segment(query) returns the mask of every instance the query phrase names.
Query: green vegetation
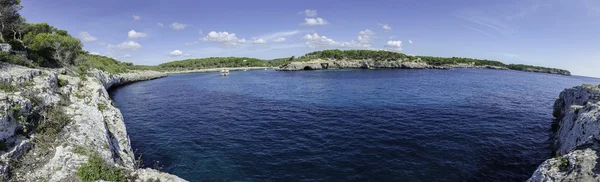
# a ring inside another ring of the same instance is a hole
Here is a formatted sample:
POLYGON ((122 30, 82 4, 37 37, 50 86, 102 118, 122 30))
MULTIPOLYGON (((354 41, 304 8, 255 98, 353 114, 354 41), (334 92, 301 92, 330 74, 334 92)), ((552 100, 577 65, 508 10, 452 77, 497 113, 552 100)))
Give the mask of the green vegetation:
POLYGON ((120 169, 107 163, 100 157, 96 154, 90 154, 89 158, 87 163, 77 168, 76 174, 79 179, 84 182, 90 182, 99 180, 114 181, 128 181, 123 171, 120 169))
POLYGON ((278 66, 279 60, 268 61, 254 58, 240 57, 209 57, 211 58, 194 59, 190 59, 170 62, 161 64, 156 67, 152 68, 147 66, 137 66, 137 68, 147 69, 162 70, 186 70, 201 69, 214 68, 237 67, 267 67, 278 66))
POLYGON ((570 72, 566 70, 554 68, 549 68, 537 66, 528 65, 518 64, 511 64, 507 66, 507 67, 512 70, 527 71, 535 72, 554 73, 565 74, 570 75, 570 72))
POLYGON ((74 150, 73 151, 74 153, 82 155, 90 155, 91 153, 91 151, 90 150, 85 148, 81 146, 76 146, 74 150))
POLYGON ((115 74, 125 72, 133 66, 133 63, 121 62, 112 58, 107 57, 98 55, 94 55, 86 53, 80 55, 77 59, 76 63, 79 67, 78 68, 80 74, 86 71, 91 68, 95 68, 104 71, 115 74))
POLYGON ((58 86, 61 87, 65 86, 69 84, 68 80, 63 79, 59 78, 58 79, 58 86))
POLYGON ((569 160, 567 158, 560 156, 556 157, 557 161, 551 165, 557 167, 562 170, 566 169, 570 164, 569 160))
POLYGON ((409 58, 410 56, 400 53, 381 50, 341 50, 336 49, 330 50, 317 51, 309 53, 301 57, 297 61, 308 61, 314 59, 333 59, 337 60, 348 59, 371 59, 381 61, 401 61, 405 58, 409 58))
POLYGON ((51 107, 44 109, 42 115, 44 119, 39 121, 36 129, 38 134, 40 135, 39 139, 43 141, 50 141, 54 139, 58 133, 60 133, 65 126, 71 121, 70 117, 66 114, 63 108, 57 106, 51 107))
POLYGON ((9 83, 4 82, 0 82, 0 90, 7 92, 15 92, 19 90, 16 87, 9 83))
POLYGON ((101 103, 98 103, 97 108, 102 112, 107 108, 105 104, 101 103))

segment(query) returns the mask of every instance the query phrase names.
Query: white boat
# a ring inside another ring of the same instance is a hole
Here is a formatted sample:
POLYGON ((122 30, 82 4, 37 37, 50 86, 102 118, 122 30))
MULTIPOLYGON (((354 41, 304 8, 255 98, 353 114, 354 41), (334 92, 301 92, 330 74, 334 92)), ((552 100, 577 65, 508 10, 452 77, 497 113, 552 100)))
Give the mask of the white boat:
POLYGON ((229 74, 229 70, 224 70, 226 69, 222 70, 221 69, 220 74, 222 76, 228 76, 229 74))

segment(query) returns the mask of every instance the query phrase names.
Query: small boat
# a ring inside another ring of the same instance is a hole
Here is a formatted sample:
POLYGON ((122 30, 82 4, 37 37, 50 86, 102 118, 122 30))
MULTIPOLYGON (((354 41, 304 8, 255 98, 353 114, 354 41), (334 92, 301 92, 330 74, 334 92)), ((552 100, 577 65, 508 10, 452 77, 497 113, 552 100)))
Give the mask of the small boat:
POLYGON ((248 71, 246 68, 244 71, 248 71))
POLYGON ((264 69, 267 70, 267 68, 264 69))
POLYGON ((224 70, 226 69, 222 70, 221 69, 220 74, 222 76, 228 76, 229 74, 229 70, 224 70))

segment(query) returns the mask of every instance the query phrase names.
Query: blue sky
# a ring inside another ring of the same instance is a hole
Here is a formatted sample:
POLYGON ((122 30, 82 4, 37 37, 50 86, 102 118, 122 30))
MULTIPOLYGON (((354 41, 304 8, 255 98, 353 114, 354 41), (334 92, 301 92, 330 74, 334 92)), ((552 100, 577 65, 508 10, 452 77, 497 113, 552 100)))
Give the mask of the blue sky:
POLYGON ((21 13, 30 22, 46 22, 58 28, 66 30, 83 41, 87 51, 138 64, 153 65, 175 60, 219 56, 247 56, 267 59, 302 55, 311 51, 334 48, 345 49, 383 49, 417 55, 471 57, 497 60, 507 63, 522 63, 567 69, 578 75, 600 77, 600 16, 600 0, 451 0, 307 0, 297 1, 253 0, 206 1, 186 0, 110 0, 94 1, 40 0, 24 0, 21 13))

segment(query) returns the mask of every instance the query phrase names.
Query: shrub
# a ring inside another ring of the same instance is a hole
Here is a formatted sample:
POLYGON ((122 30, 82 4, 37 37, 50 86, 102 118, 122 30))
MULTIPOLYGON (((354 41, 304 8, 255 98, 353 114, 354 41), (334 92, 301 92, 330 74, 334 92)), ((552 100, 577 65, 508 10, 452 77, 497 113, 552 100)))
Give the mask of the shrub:
POLYGON ((58 86, 61 87, 65 86, 69 84, 68 80, 59 78, 58 81, 58 86))
POLYGON ((98 109, 102 112, 106 109, 106 105, 101 103, 98 103, 97 108, 98 106, 98 109))
POLYGON ((0 90, 2 90, 6 92, 15 92, 19 90, 14 86, 9 83, 4 82, 0 82, 0 90))
POLYGON ((6 52, 0 52, 0 61, 23 66, 33 67, 33 64, 26 58, 20 55, 16 55, 6 52))
POLYGON ((41 121, 40 122, 37 127, 37 130, 40 135, 45 136, 45 138, 49 137, 53 137, 57 135, 71 120, 69 116, 65 114, 64 110, 60 107, 50 107, 44 110, 45 119, 41 121))
POLYGON ((96 154, 92 154, 89 158, 87 163, 77 168, 76 174, 79 179, 84 182, 89 182, 101 180, 110 181, 126 181, 127 179, 122 170, 114 166, 108 164, 100 157, 96 154))

